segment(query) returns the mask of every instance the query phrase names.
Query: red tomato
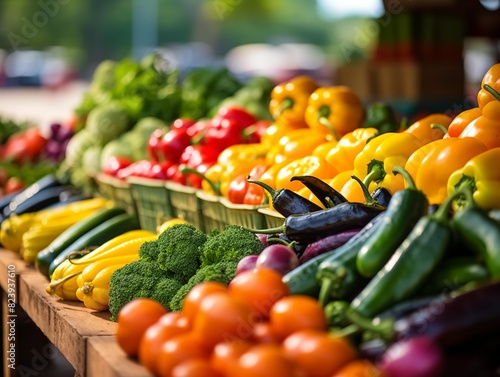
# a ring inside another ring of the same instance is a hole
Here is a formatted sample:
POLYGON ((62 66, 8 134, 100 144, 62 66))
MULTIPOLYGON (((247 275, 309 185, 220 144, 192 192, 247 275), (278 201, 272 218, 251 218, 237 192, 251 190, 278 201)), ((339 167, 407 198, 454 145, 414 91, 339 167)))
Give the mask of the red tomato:
POLYGON ((39 157, 44 150, 47 140, 41 133, 39 129, 35 127, 31 127, 22 132, 17 133, 10 137, 5 145, 4 154, 6 158, 12 158, 16 163, 21 163, 29 161, 33 161, 38 157, 39 157))
POLYGON ((192 358, 180 363, 172 369, 171 377, 220 377, 221 375, 214 371, 210 364, 209 360, 202 358, 192 358))
POLYGON ((178 335, 167 341, 163 344, 157 359, 157 366, 158 376, 163 377, 171 377, 173 369, 178 365, 187 360, 197 358, 208 359, 209 353, 207 349, 203 347, 198 336, 191 332, 178 335))
POLYGON ((293 363, 287 359, 279 345, 265 344, 261 344, 253 347, 241 356, 235 369, 229 373, 229 377, 285 377, 293 377, 296 372, 293 363))
POLYGON ((167 313, 167 309, 157 301, 145 298, 139 298, 131 301, 122 307, 117 316, 117 323, 116 338, 117 342, 124 352, 129 356, 137 356, 139 351, 140 342, 141 338, 148 328, 160 319, 163 315, 167 313))
POLYGON ((285 355, 310 377, 330 377, 342 367, 356 358, 357 354, 355 349, 350 342, 343 338, 330 336, 326 331, 308 330, 296 331, 283 341, 283 348, 285 355))
POLYGON ((196 314, 198 310, 203 299, 209 295, 215 292, 227 292, 227 288, 224 284, 217 282, 203 282, 193 287, 186 296, 183 302, 182 307, 182 312, 185 317, 190 324, 193 324, 196 314))
POLYGON ((237 340, 235 341, 229 341, 218 343, 214 348, 212 353, 210 362, 213 369, 222 375, 226 375, 235 368, 238 362, 240 356, 250 349, 254 344, 250 342, 237 340))
POLYGON ((253 334, 253 339, 256 343, 265 344, 280 344, 281 340, 273 331, 272 327, 270 323, 266 321, 262 322, 259 322, 254 325, 253 334))
POLYGON ((306 329, 313 330, 326 331, 328 325, 326 316, 322 307, 317 300, 309 296, 301 295, 291 295, 281 299, 275 303, 270 312, 270 322, 274 333, 283 339, 297 331, 306 329))
POLYGON ((282 275, 274 270, 266 268, 262 268, 245 271, 235 276, 229 285, 229 294, 236 299, 249 307, 256 321, 262 319, 267 319, 272 308, 275 302, 289 294, 289 288, 282 280, 282 275))
POLYGON ((181 312, 170 312, 165 314, 156 322, 147 328, 144 334, 141 338, 139 346, 138 357, 139 362, 154 374, 158 374, 157 365, 157 361, 162 347, 165 342, 180 334, 187 333, 189 329, 188 322, 181 312))
POLYGON ((250 339, 252 332, 252 326, 253 326, 251 314, 247 306, 231 297, 227 292, 214 292, 201 301, 200 305, 195 317, 192 328, 195 333, 199 336, 205 346, 210 350, 218 343, 229 340, 250 339))

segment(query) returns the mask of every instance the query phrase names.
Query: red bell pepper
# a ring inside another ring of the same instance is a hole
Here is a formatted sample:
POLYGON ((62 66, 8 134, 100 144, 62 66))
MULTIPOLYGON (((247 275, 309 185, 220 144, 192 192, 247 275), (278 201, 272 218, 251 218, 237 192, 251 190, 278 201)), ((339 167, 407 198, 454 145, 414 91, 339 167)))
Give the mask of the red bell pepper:
POLYGON ((247 127, 243 130, 244 136, 247 139, 248 143, 260 143, 261 139, 266 133, 268 128, 272 123, 271 121, 267 120, 260 120, 255 123, 247 127))
POLYGON ((194 125, 195 125, 196 121, 192 119, 188 118, 178 118, 171 123, 171 129, 179 129, 186 130, 186 131, 194 125))
POLYGON ((118 176, 118 172, 130 166, 133 162, 133 161, 127 158, 119 156, 111 156, 105 163, 102 168, 102 172, 105 174, 113 176, 118 176))
POLYGON ((161 152, 162 159, 166 161, 170 161, 174 163, 178 163, 184 150, 191 144, 191 138, 188 134, 187 131, 179 128, 173 128, 163 135, 159 148, 161 152))
POLYGON ((163 134, 163 130, 161 129, 156 129, 156 130, 152 132, 148 140, 147 151, 148 149, 148 154, 151 160, 155 161, 159 161, 161 156, 160 155, 160 145, 162 142, 163 134))
POLYGON ((36 127, 31 127, 13 135, 7 140, 2 153, 5 158, 13 161, 19 164, 26 162, 34 162, 42 153, 47 143, 47 139, 42 134, 40 130, 36 127))
MULTIPOLYGON (((264 202, 267 197, 264 190, 261 186, 249 183, 246 175, 239 175, 229 184, 228 193, 228 200, 232 203, 237 204, 260 205, 264 202)), ((268 169, 269 165, 256 165, 247 176, 254 180, 260 179, 263 173, 268 169)))
MULTIPOLYGON (((208 168, 217 162, 217 159, 220 152, 216 146, 208 144, 200 144, 198 145, 191 145, 185 148, 185 149, 181 156, 179 163, 179 169, 182 170, 183 166, 197 170, 199 173, 204 174, 208 168)), ((190 173, 186 174, 186 185, 196 188, 201 188, 202 178, 195 174, 190 173)))
POLYGON ((234 106, 226 106, 220 108, 217 113, 213 118, 212 123, 217 126, 219 123, 225 119, 230 119, 234 120, 241 125, 242 129, 252 125, 256 123, 257 119, 250 113, 246 110, 242 108, 234 106))

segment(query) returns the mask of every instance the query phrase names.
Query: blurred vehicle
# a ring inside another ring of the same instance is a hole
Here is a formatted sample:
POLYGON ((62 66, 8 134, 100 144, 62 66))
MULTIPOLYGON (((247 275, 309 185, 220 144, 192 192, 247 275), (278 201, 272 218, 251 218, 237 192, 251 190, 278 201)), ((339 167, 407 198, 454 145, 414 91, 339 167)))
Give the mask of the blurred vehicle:
POLYGON ((75 78, 75 70, 69 59, 65 56, 65 52, 63 48, 55 47, 45 51, 27 50, 21 50, 10 53, 5 59, 4 66, 4 85, 9 86, 32 86, 57 87, 75 78))

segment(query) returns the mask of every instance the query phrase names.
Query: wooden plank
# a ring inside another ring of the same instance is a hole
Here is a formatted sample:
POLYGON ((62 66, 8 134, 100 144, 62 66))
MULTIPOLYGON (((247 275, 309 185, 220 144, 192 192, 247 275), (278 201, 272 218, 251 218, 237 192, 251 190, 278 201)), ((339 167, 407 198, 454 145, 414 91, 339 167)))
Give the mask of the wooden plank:
POLYGON ((19 254, 5 249, 0 248, 0 285, 4 291, 8 292, 9 277, 12 281, 12 273, 14 273, 16 277, 16 285, 17 283, 17 278, 20 274, 31 273, 38 273, 34 267, 34 266, 27 263, 20 258, 19 254))
POLYGON ((128 358, 118 345, 114 336, 102 336, 98 337, 92 337, 87 340, 87 356, 86 377, 154 377, 151 373, 134 359, 128 358))
POLYGON ((64 301, 45 293, 45 287, 49 281, 40 273, 21 275, 19 279, 19 302, 25 311, 45 335, 66 358, 75 369, 76 373, 85 376, 86 361, 86 343, 88 337, 114 335, 116 331, 116 323, 109 320, 110 312, 98 312, 85 308, 82 302, 64 301))

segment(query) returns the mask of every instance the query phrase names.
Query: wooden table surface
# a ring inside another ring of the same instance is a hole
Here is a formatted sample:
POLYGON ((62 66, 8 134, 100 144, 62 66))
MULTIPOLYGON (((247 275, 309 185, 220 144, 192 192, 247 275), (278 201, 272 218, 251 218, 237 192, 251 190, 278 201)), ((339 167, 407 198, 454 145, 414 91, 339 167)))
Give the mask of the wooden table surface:
MULTIPOLYGON (((74 368, 76 377, 152 377, 152 375, 135 360, 129 359, 118 346, 115 339, 116 323, 109 320, 110 312, 98 312, 85 308, 82 302, 66 301, 50 295, 45 291, 45 287, 48 283, 48 279, 37 271, 32 265, 27 265, 16 253, 0 248, 0 282, 2 289, 2 323, 4 335, 9 334, 8 320, 12 314, 8 309, 8 298, 15 297, 16 305, 21 307, 47 338, 60 352, 74 368), (14 296, 8 296, 9 291, 14 296)), ((6 377, 18 375, 4 362, 3 375, 6 377)), ((2 348, 2 355, 6 355, 8 351, 8 344, 7 337, 3 336, 2 348)), ((15 339, 17 347, 22 347, 23 339, 15 339)))

